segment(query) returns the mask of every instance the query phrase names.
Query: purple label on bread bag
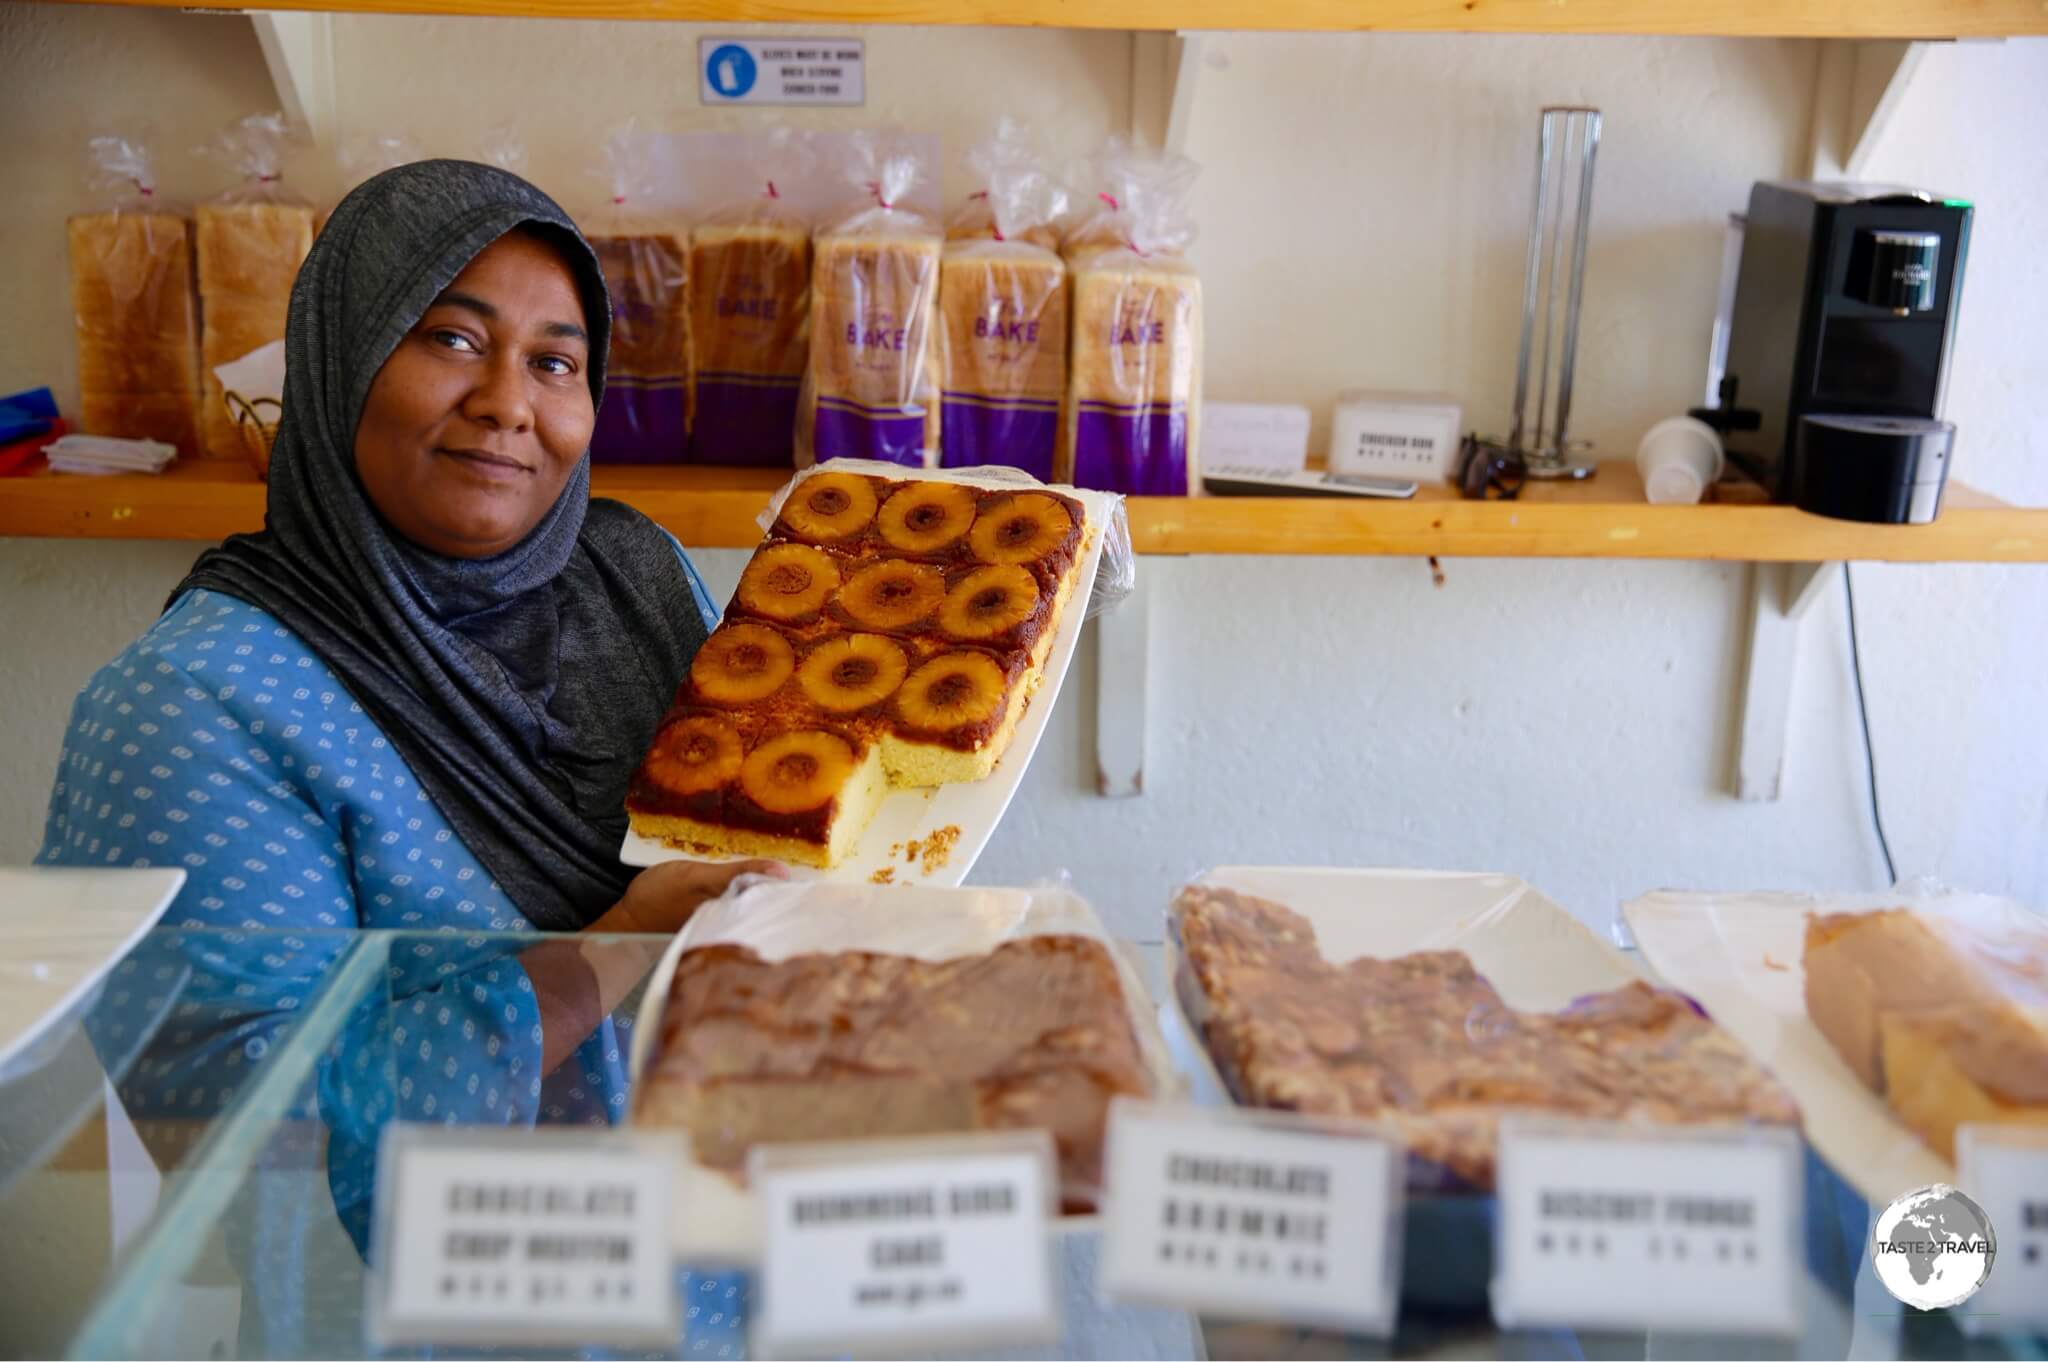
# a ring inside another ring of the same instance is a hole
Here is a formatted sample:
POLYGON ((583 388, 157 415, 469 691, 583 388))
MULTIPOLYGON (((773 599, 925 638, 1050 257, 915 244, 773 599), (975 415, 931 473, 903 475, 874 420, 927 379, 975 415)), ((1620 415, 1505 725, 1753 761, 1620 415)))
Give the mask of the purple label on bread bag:
POLYGON ((650 379, 615 375, 609 378, 591 441, 592 461, 608 463, 670 463, 682 461, 686 453, 685 385, 681 377, 650 379))
POLYGON ((924 466, 925 414, 921 408, 870 407, 837 397, 820 397, 817 402, 814 432, 814 458, 819 463, 837 457, 877 459, 915 467, 924 466))
POLYGON ((1017 468, 1043 481, 1051 481, 1059 414, 1059 402, 1045 399, 994 399, 975 394, 947 392, 942 402, 942 464, 947 467, 999 465, 1017 468))
POLYGON ((1096 402, 1081 402, 1076 410, 1074 444, 1074 481, 1077 486, 1141 495, 1183 496, 1187 494, 1187 409, 1181 405, 1132 407, 1096 402))
POLYGON ((760 467, 788 467, 793 465, 793 446, 800 382, 795 376, 785 378, 721 372, 705 372, 698 375, 695 416, 690 442, 691 463, 760 467))

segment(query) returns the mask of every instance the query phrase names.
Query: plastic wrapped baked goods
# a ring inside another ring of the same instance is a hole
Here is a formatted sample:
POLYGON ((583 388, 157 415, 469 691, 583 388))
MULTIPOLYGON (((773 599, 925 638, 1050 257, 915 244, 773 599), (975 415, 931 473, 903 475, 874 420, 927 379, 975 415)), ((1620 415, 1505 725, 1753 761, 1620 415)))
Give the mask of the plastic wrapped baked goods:
POLYGON ((940 327, 943 362, 943 463, 949 467, 1005 464, 1045 481, 1053 478, 1066 373, 1068 299, 1065 263, 1054 251, 1034 242, 1034 230, 1049 238, 1050 224, 1064 203, 1064 194, 1038 166, 1028 164, 995 164, 988 168, 983 201, 991 213, 988 236, 948 241, 944 250, 940 295, 940 327))
POLYGON ((316 209, 286 189, 281 178, 287 130, 281 114, 248 115, 225 130, 215 144, 216 158, 241 176, 238 186, 196 208, 195 220, 197 270, 202 322, 202 426, 205 450, 210 457, 244 459, 250 452, 215 371, 283 338, 293 282, 314 238, 316 209))
POLYGON ((640 208, 649 196, 651 175, 646 148, 630 126, 614 131, 603 144, 599 175, 610 190, 610 208, 585 232, 601 263, 611 297, 613 325, 605 394, 590 444, 594 461, 644 464, 683 461, 688 437, 690 390, 689 236, 685 228, 640 208))
POLYGON ((1123 137, 1111 135, 1088 163, 1083 173, 1084 192, 1067 224, 1058 249, 1072 263, 1078 263, 1096 252, 1126 246, 1136 217, 1152 219, 1183 210, 1200 170, 1198 164, 1185 156, 1139 150, 1123 137))
POLYGON ((1397 1133, 1409 1147, 1413 1183, 1491 1188, 1499 1120, 1510 1112, 1531 1110, 1583 1118, 1664 1124, 1797 1123, 1798 1111, 1784 1089, 1682 996, 1634 981, 1580 997, 1559 1011, 1535 1012, 1510 1007, 1464 949, 1425 949, 1387 957, 1330 958, 1309 918, 1277 902, 1213 882, 1196 882, 1177 895, 1169 920, 1180 959, 1175 990, 1228 1089, 1246 1104, 1374 1119, 1397 1133))
POLYGON ((697 224, 691 239, 692 323, 695 398, 690 448, 693 463, 783 467, 792 465, 797 407, 810 341, 811 237, 809 223, 783 198, 790 176, 802 173, 808 153, 803 143, 784 131, 750 142, 751 171, 736 200, 697 224))
POLYGON ((106 210, 72 217, 66 226, 79 371, 80 429, 87 434, 162 441, 188 457, 200 453, 199 417, 200 377, 192 225, 182 213, 166 208, 158 198, 148 150, 137 142, 113 136, 93 138, 90 147, 95 188, 108 196, 106 210))
POLYGON ((695 1163, 736 1179, 751 1148, 760 1143, 1045 1128, 1055 1136, 1063 1201, 1070 1210, 1091 1209, 1100 1190, 1102 1142, 1109 1103, 1115 1096, 1159 1096, 1170 1079, 1140 986, 1086 904, 1066 890, 891 888, 763 883, 708 906, 689 922, 673 950, 673 974, 657 974, 647 996, 660 1010, 656 1036, 638 1061, 634 1121, 686 1130, 695 1163))
POLYGON ((1965 1123, 2048 1125, 2048 926, 1992 931, 1967 922, 1896 908, 1866 913, 1831 913, 1807 918, 1803 986, 1807 1011, 1815 1025, 1865 1085, 1882 1095, 1900 1118, 1944 1158, 1953 1158, 1956 1128, 1965 1123))
POLYGON ((1144 495, 1186 495, 1200 484, 1198 457, 1203 350, 1201 281, 1182 253, 1194 235, 1184 202, 1185 182, 1132 175, 1119 209, 1102 222, 1122 234, 1119 246, 1068 253, 1073 268, 1072 340, 1061 480, 1084 486, 1144 495))
POLYGON ((1038 683, 1091 541, 1102 533, 1080 500, 1049 489, 1001 490, 933 479, 897 480, 825 468, 795 482, 770 533, 747 566, 721 625, 701 648, 627 793, 634 831, 701 854, 761 855, 828 868, 846 860, 890 787, 928 787, 982 780, 1006 751, 1038 683))
POLYGON ((897 205, 926 172, 920 153, 905 139, 879 134, 857 136, 853 180, 868 189, 868 206, 840 216, 814 238, 810 360, 798 410, 796 461, 800 467, 838 457, 877 459, 917 468, 935 464, 940 442, 937 307, 942 239, 936 223, 897 205))

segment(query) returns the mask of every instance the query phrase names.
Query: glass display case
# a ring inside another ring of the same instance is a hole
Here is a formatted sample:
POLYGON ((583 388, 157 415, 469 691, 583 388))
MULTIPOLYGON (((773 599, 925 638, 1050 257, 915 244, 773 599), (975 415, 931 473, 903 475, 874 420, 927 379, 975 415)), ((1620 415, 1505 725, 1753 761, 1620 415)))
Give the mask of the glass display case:
MULTIPOLYGON (((631 1028, 666 939, 342 932, 259 933, 160 928, 151 932, 44 1041, 0 1075, 0 1222, 18 1237, 58 1216, 69 1239, 118 1245, 51 1270, 84 1276, 69 1303, 0 1274, 0 1350, 80 1356, 326 1357, 376 1354, 364 1324, 379 1134, 390 1121, 519 1129, 616 1124, 631 1106, 631 1028), (541 1033, 535 952, 606 950, 639 981, 573 1044, 541 1033)), ((2023 1336, 1965 1337, 1945 1314, 1908 1311, 1882 1292, 1868 1270, 1869 1207, 1810 1152, 1806 1160, 1807 1304, 1797 1338, 1495 1329, 1486 1307, 1494 1213, 1490 1197, 1411 1200, 1405 1233, 1403 1311, 1396 1337, 1381 1341, 1272 1323, 1211 1321, 1180 1311, 1103 1303, 1096 1289, 1100 1222, 1063 1222, 1055 1247, 1066 1334, 1058 1348, 1001 1352, 1075 1357, 1689 1357, 2042 1357, 2044 1340, 2023 1336)), ((739 1357, 747 1352, 748 1272, 680 1262, 673 1273, 683 1327, 662 1356, 739 1357)), ((1162 995, 1156 950, 1146 959, 1154 998, 1162 995)))

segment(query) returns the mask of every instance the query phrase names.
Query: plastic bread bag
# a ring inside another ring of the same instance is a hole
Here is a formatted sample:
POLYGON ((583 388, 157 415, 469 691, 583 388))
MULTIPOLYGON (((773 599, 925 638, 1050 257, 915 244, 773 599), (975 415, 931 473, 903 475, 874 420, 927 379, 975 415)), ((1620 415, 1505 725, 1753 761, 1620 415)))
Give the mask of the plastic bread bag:
POLYGON ((1198 274, 1182 255, 1195 234, 1186 203, 1193 165, 1179 157, 1133 161, 1124 176, 1122 206, 1109 218, 1123 238, 1120 246, 1069 255, 1073 274, 1068 399, 1063 426, 1060 477, 1077 485, 1145 495, 1185 496, 1199 488, 1199 431, 1203 360, 1202 290, 1198 274))
POLYGON ((949 239, 943 252, 939 312, 943 380, 941 449, 944 466, 1007 465, 1046 480, 1053 476, 1066 383, 1068 294, 1065 261, 1043 242, 1051 240, 1051 222, 1064 205, 1065 193, 1038 164, 1016 159, 986 164, 981 203, 989 218, 986 236, 949 239))
POLYGON ((635 1122, 687 1130, 696 1163, 736 1181, 751 1146, 765 1142, 948 1134, 1022 1127, 1049 1128, 1058 1148, 1062 1201, 1069 1213, 1093 1210, 1100 1194, 1102 1146, 1108 1103, 1114 1096, 1167 1097, 1179 1088, 1138 973, 1086 902, 1066 887, 1016 889, 766 882, 725 896, 695 913, 649 985, 635 1050, 635 1122))
POLYGON ((859 133, 853 138, 847 176, 865 193, 865 204, 842 212, 814 238, 810 354, 797 421, 796 464, 800 467, 838 457, 873 458, 919 469, 936 464, 940 440, 937 305, 942 238, 935 222, 898 205, 931 169, 910 138, 896 133, 859 133))
POLYGON ((592 461, 641 464, 682 462, 687 449, 690 393, 690 362, 687 230, 661 213, 644 210, 656 187, 653 148, 630 120, 604 138, 593 173, 608 194, 608 204, 585 220, 585 234, 599 258, 611 297, 613 324, 605 394, 591 442, 592 461))
POLYGON ((988 138, 973 147, 966 161, 976 186, 946 223, 946 241, 995 240, 1021 241, 1057 252, 1062 237, 1057 223, 1067 212, 1069 197, 1064 187, 1054 182, 1045 159, 1032 144, 1025 125, 1005 115, 988 138), (1013 197, 1008 230, 1001 226, 996 198, 998 180, 1015 184, 1020 176, 1040 178, 1052 191, 1051 201, 1042 207, 1031 203, 1026 215, 1020 217, 1013 197))
POLYGON ((1510 876, 1416 871, 1238 867, 1209 871, 1180 890, 1167 914, 1174 1001, 1223 1090, 1241 1104, 1382 1121, 1407 1143, 1410 1187, 1427 1192, 1491 1192, 1499 1120, 1517 1111, 1659 1129, 1681 1125, 1796 1127, 1801 1115, 1788 1090, 1681 993, 1644 984, 1632 964, 1544 895, 1510 876))
POLYGON ((67 220, 67 243, 79 372, 80 407, 78 428, 84 433, 127 439, 153 439, 175 447, 181 455, 196 456, 203 448, 199 431, 200 372, 192 224, 184 210, 169 205, 159 196, 150 149, 137 139, 113 135, 93 137, 88 145, 88 182, 101 207, 67 220))
POLYGON ((689 458, 694 463, 785 468, 793 464, 798 403, 809 354, 812 252, 810 224, 784 194, 812 171, 815 160, 808 143, 786 128, 743 142, 742 163, 733 168, 726 202, 698 223, 692 235, 689 265, 695 396, 689 458))
POLYGON ((214 160, 232 170, 238 178, 236 186, 197 207, 195 218, 197 274, 200 299, 203 400, 202 427, 205 450, 209 457, 240 460, 250 456, 236 411, 231 408, 215 370, 283 339, 293 282, 314 238, 316 213, 312 204, 289 190, 283 182, 284 157, 289 134, 281 113, 249 115, 228 126, 205 151, 214 160))
MULTIPOLYGON (((1090 514, 1101 522, 1089 530, 1102 536, 1102 551, 1084 618, 1091 619, 1116 607, 1135 590, 1137 566, 1123 497, 1094 493, 1090 514)), ((836 459, 828 467, 801 471, 776 490, 756 522, 765 535, 775 530, 785 504, 805 480, 819 472, 846 473, 894 480, 908 476, 899 465, 877 460, 836 459)), ((995 489, 1044 487, 1049 485, 1015 468, 986 467, 967 470, 934 470, 914 475, 924 479, 954 481, 995 489)), ((1050 490, 1062 490, 1056 483, 1050 490)))
POLYGON ((1656 892, 1629 901, 1622 913, 1646 960, 1660 975, 1695 998, 1759 1060, 1781 1074, 1800 1094, 1813 1147, 1874 1202, 1883 1205, 1907 1190, 1935 1182, 1956 1182, 1959 1128, 2048 1124, 2048 917, 2014 900, 1915 881, 1878 894, 1656 892))

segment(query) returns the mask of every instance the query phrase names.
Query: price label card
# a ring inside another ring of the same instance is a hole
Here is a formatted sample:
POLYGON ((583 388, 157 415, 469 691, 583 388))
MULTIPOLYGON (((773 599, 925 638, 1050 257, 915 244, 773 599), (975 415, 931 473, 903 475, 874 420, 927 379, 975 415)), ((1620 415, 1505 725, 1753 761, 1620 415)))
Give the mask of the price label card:
POLYGON ((675 1135, 600 1129, 481 1129, 392 1123, 380 1147, 374 1247, 366 1316, 376 1345, 653 1343, 675 1346, 680 1327, 668 1241, 672 1174, 685 1151, 675 1135))
POLYGON ((1965 1332, 1979 1335, 2036 1332, 2048 1327, 2048 1128, 1968 1124, 1957 1129, 1957 1174, 1963 1191, 1982 1207, 1996 1237, 1996 1251, 1983 1285, 1976 1295, 1952 1312, 1965 1332))
POLYGON ((1214 1317, 1284 1321, 1382 1335, 1393 1332, 1399 1296, 1402 1153, 1369 1126, 1276 1113, 1147 1103, 1118 1099, 1112 1108, 1108 1134, 1101 1284, 1106 1297, 1183 1308, 1214 1317))
POLYGON ((1052 1342, 1060 1337, 1060 1313, 1054 1289, 1048 1220, 1056 1205, 1053 1145, 1047 1131, 1029 1130, 972 1136, 756 1147, 749 1161, 749 1182, 760 1198, 765 1218, 759 1317, 755 1323, 754 1350, 763 1356, 898 1355, 959 1345, 979 1348, 1052 1342))
POLYGON ((1797 1133, 1782 1128, 1648 1131, 1637 1128, 1516 1117, 1502 1124, 1497 1165, 1498 1209, 1493 1314, 1502 1327, 1663 1328, 1717 1333, 1796 1334, 1805 1282, 1803 1165, 1797 1133))

